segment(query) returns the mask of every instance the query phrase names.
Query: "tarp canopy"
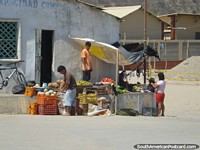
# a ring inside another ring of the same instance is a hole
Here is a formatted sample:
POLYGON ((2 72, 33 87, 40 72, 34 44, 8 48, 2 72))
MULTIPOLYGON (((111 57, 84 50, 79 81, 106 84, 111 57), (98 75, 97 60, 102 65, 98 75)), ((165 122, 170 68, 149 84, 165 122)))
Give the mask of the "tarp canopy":
POLYGON ((145 57, 146 59, 149 56, 153 56, 159 59, 160 60, 159 56, 157 51, 151 47, 147 45, 145 48, 143 43, 131 43, 123 45, 120 45, 120 43, 116 42, 112 44, 114 46, 120 50, 120 51, 127 61, 134 63, 140 62, 140 61, 144 60, 144 57, 144 56, 148 56, 146 57, 145 57))
POLYGON ((131 62, 127 60, 119 49, 109 44, 101 42, 99 42, 89 38, 73 38, 71 37, 76 43, 82 47, 84 47, 86 42, 88 41, 91 42, 91 49, 90 47, 91 54, 104 61, 108 63, 115 64, 116 64, 117 56, 117 52, 119 52, 119 65, 123 66, 132 64, 134 62, 131 62))

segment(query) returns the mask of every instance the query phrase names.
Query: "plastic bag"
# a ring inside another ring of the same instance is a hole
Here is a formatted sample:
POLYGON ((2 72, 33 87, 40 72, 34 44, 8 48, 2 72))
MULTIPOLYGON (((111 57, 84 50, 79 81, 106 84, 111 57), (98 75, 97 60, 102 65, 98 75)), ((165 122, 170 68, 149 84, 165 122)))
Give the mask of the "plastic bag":
POLYGON ((25 86, 22 84, 18 84, 14 86, 13 85, 12 92, 14 94, 24 94, 25 92, 25 86))

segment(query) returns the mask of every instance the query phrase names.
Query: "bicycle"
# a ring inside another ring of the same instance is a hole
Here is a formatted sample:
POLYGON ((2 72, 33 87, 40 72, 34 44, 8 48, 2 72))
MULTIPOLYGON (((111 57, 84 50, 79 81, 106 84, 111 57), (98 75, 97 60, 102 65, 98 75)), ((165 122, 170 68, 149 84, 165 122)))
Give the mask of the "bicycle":
POLYGON ((0 90, 7 86, 9 81, 12 76, 13 78, 17 84, 23 84, 25 88, 26 86, 26 80, 24 75, 22 75, 24 74, 20 72, 17 67, 16 64, 20 62, 25 62, 23 61, 19 61, 15 62, 8 64, 5 66, 4 67, 1 63, 0 66, 0 75, 1 79, 0 86, 0 90), (10 73, 5 79, 2 73, 2 71, 6 71, 4 70, 9 70, 10 72, 10 73), (9 67, 9 65, 11 65, 14 64, 14 66, 13 67, 9 67))

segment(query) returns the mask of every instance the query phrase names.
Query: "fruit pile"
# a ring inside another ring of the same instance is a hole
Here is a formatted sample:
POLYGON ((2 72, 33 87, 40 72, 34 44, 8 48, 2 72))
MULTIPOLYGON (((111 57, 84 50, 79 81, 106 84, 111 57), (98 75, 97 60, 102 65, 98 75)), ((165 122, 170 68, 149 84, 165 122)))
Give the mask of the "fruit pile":
POLYGON ((142 88, 142 87, 136 85, 134 86, 133 87, 133 91, 136 92, 141 92, 142 88))
POLYGON ((93 84, 87 81, 81 80, 76 82, 77 86, 84 86, 91 85, 93 84))
POLYGON ((115 88, 116 86, 116 90, 118 94, 121 94, 129 92, 126 88, 121 87, 120 85, 116 85, 115 88))
POLYGON ((101 82, 105 82, 114 83, 114 82, 115 81, 110 78, 103 78, 102 77, 101 82))

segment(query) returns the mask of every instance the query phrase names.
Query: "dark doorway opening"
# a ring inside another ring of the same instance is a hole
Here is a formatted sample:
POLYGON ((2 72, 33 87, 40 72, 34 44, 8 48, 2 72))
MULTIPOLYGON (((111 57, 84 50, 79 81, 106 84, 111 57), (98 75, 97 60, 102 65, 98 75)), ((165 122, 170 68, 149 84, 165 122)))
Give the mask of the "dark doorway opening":
POLYGON ((195 35, 195 40, 199 40, 200 38, 200 32, 196 32, 195 35))
POLYGON ((47 30, 42 30, 42 34, 41 51, 41 58, 42 56, 41 65, 40 84, 41 86, 44 83, 49 83, 51 82, 52 70, 52 64, 53 48, 53 31, 47 30))

